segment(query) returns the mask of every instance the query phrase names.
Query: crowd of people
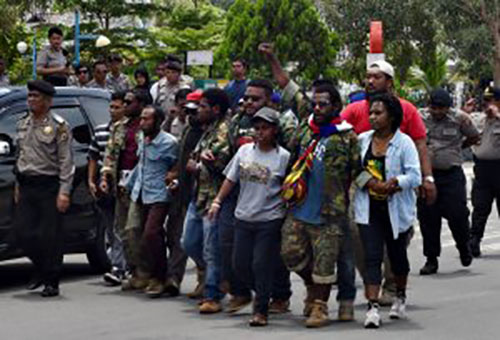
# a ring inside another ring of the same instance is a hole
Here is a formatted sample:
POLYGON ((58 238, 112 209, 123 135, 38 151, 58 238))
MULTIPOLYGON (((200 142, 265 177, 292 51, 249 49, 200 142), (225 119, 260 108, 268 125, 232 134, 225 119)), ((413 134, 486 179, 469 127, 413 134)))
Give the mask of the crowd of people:
MULTIPOLYGON (((367 66, 364 94, 345 107, 333 82, 323 78, 313 82, 309 91, 304 91, 284 72, 271 44, 263 43, 257 47, 270 66, 277 89, 269 79, 246 79, 247 64, 241 57, 232 60, 234 79, 223 89, 193 90, 191 79, 182 75, 182 61, 171 55, 157 65, 159 81, 151 85, 147 71, 136 70, 134 89, 121 70, 122 59, 117 55, 94 62, 91 82, 87 66, 78 67, 74 85, 110 89, 109 123, 96 127, 89 151, 88 186, 107 228, 111 270, 103 276, 106 282, 125 291, 142 291, 150 297, 179 296, 188 258, 195 262, 198 285, 186 296, 198 300, 200 313, 236 312, 253 303, 250 326, 267 326, 269 314, 289 312, 291 292, 290 272, 296 272, 307 290, 303 311, 306 327, 321 327, 329 323, 328 304, 333 284, 337 284, 338 320, 354 321, 355 277, 356 267, 363 281, 368 308, 363 326, 377 329, 381 324, 380 305, 390 305, 389 318, 406 319, 406 289, 410 267, 407 251, 417 216, 423 237, 425 262, 419 273, 426 276, 437 272, 442 218, 447 219, 463 266, 470 266, 474 257, 480 256, 480 243, 494 198, 499 205, 500 185, 496 172, 500 170, 500 88, 489 88, 484 96, 484 127, 481 134, 467 114, 454 109, 450 94, 441 88, 431 91, 428 107, 420 112, 411 103, 394 95, 394 67, 383 59, 367 66), (472 229, 469 222, 462 149, 473 145, 475 178, 472 195, 472 229)), ((17 162, 18 186, 16 191, 19 217, 33 200, 28 200, 40 174, 57 180, 50 191, 36 194, 57 199, 57 211, 63 213, 70 203, 71 159, 66 148, 72 136, 65 122, 49 112, 55 84, 60 80, 64 61, 49 50, 38 66, 46 81, 28 82, 30 114, 18 123, 20 150, 17 162), (51 165, 39 174, 31 164, 37 152, 51 165)), ((29 288, 45 285, 42 296, 58 296, 61 255, 49 252, 50 243, 35 252, 26 251, 39 270, 29 288)), ((18 219, 25 250, 35 246, 27 217, 18 219)), ((63 35, 55 29, 48 33, 52 43, 63 35)), ((51 242, 61 242, 54 233, 51 242)))

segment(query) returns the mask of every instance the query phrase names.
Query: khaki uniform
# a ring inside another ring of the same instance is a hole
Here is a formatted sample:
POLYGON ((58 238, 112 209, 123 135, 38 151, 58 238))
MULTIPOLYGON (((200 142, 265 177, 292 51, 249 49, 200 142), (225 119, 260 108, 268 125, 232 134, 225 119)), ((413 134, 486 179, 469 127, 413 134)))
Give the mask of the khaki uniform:
POLYGON ((114 77, 111 73, 108 73, 106 79, 106 88, 112 92, 125 92, 129 90, 130 88, 130 82, 128 78, 125 74, 121 73, 118 77, 114 77))
POLYGON ((58 286, 63 256, 62 242, 61 216, 56 206, 56 201, 59 194, 70 194, 75 170, 71 147, 72 137, 68 124, 60 117, 49 112, 44 119, 36 121, 31 113, 22 118, 17 125, 18 152, 16 164, 16 174, 19 191, 19 200, 17 205, 14 226, 21 248, 34 264, 36 271, 44 284, 58 286))
MULTIPOLYGON (((37 67, 50 68, 54 68, 59 67, 66 66, 67 62, 67 58, 63 54, 62 50, 57 51, 53 49, 50 45, 48 45, 40 51, 37 57, 36 63, 37 67)), ((45 80, 56 85, 62 85, 58 83, 54 83, 54 81, 67 81, 67 76, 64 72, 59 74, 55 74, 48 76, 44 76, 44 80, 45 80)))

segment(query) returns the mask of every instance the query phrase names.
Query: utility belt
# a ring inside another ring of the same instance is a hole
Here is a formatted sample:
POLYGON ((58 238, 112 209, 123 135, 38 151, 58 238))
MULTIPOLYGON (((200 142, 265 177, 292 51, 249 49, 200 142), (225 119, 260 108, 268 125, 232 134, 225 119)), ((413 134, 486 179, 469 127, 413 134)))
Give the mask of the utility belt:
POLYGON ((43 175, 25 175, 20 173, 16 173, 16 178, 19 184, 22 185, 35 186, 58 185, 59 183, 59 177, 57 176, 43 175))

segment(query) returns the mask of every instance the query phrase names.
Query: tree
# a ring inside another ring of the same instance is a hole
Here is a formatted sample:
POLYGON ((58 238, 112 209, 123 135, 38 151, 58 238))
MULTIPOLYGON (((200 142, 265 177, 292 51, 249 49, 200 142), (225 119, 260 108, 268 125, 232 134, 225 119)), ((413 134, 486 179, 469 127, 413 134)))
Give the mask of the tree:
POLYGON ((432 9, 425 0, 368 0, 364 1, 338 0, 316 0, 316 4, 331 27, 339 34, 346 49, 345 58, 342 64, 343 78, 349 81, 354 80, 361 82, 364 78, 366 66, 366 55, 368 51, 370 22, 376 20, 383 21, 384 49, 387 59, 395 65, 398 80, 403 84, 407 80, 409 70, 418 58, 425 59, 428 53, 433 53, 437 46, 436 37, 437 27, 432 9))
POLYGON ((448 44, 454 48, 458 56, 461 60, 462 66, 470 75, 474 79, 493 76, 496 86, 500 86, 500 2, 497 0, 459 0, 451 2, 444 0, 438 0, 436 15, 444 26, 448 44))
POLYGON ((311 0, 260 0, 254 1, 236 0, 227 12, 227 25, 223 42, 216 53, 217 69, 220 74, 229 75, 231 60, 237 56, 243 56, 250 64, 251 76, 270 76, 269 70, 265 61, 256 50, 260 42, 272 42, 280 60, 285 63, 289 63, 293 76, 299 76, 306 80, 314 79, 320 76, 329 77, 336 76, 334 65, 338 46, 338 40, 335 34, 331 31, 320 17, 311 0))

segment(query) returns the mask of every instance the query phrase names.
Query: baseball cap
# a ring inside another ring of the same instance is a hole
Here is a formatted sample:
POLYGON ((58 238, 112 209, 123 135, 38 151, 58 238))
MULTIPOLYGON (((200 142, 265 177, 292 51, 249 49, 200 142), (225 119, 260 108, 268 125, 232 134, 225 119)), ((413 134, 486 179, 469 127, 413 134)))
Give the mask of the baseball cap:
POLYGON ((485 99, 488 98, 493 98, 496 100, 500 100, 500 88, 496 87, 488 87, 484 92, 483 96, 485 99))
POLYGON ((200 90, 196 90, 196 91, 189 93, 186 97, 187 102, 184 106, 185 108, 192 109, 196 109, 198 108, 198 104, 202 97, 203 92, 200 90))
POLYGON ((375 68, 378 69, 385 74, 391 77, 392 78, 394 78, 394 74, 395 74, 393 66, 389 63, 383 60, 379 60, 374 62, 369 65, 368 70, 371 70, 375 68))
POLYGON ((447 91, 441 88, 438 88, 433 90, 430 94, 430 103, 432 106, 443 107, 451 107, 453 102, 452 98, 451 97, 447 91))
POLYGON ((275 110, 268 107, 264 107, 255 113, 256 114, 252 117, 252 121, 254 122, 259 119, 265 120, 266 121, 272 124, 277 125, 279 124, 279 112, 275 110))

